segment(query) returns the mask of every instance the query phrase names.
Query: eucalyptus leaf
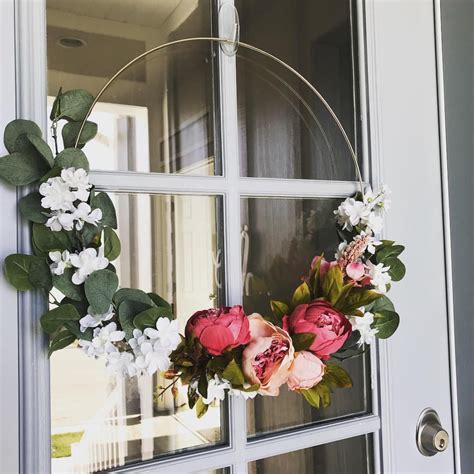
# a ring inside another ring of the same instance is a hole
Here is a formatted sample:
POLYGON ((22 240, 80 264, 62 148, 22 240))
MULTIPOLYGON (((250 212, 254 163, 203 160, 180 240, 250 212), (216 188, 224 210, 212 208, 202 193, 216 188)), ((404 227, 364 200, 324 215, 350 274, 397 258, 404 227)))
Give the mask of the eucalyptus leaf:
POLYGON ((52 277, 50 267, 46 258, 36 260, 31 263, 29 274, 29 279, 32 285, 36 288, 40 288, 49 291, 52 289, 52 277))
POLYGON ((53 103, 50 115, 50 120, 53 121, 58 117, 60 112, 59 110, 60 102, 60 98, 62 94, 62 88, 61 86, 57 94, 53 103))
POLYGON ((397 258, 388 258, 384 261, 384 265, 390 267, 388 272, 393 281, 397 282, 403 279, 406 273, 406 269, 405 266, 401 260, 397 258))
POLYGON ((119 319, 122 329, 125 332, 127 340, 133 337, 133 331, 135 327, 133 323, 135 317, 140 313, 144 311, 150 306, 142 302, 130 300, 123 300, 118 307, 118 311, 119 319))
POLYGON ((151 292, 147 294, 156 306, 166 309, 168 311, 168 315, 172 315, 172 307, 170 303, 169 303, 159 295, 151 292))
POLYGON ((121 246, 120 239, 112 228, 106 227, 104 230, 104 255, 109 261, 113 261, 119 257, 121 250, 121 246))
POLYGON ((64 327, 68 329, 72 334, 74 334, 77 339, 88 340, 86 341, 91 341, 93 337, 93 329, 91 328, 87 328, 83 333, 81 330, 81 326, 79 322, 77 321, 70 321, 65 323, 64 322, 64 327))
POLYGON ((141 303, 145 304, 147 306, 144 308, 154 306, 154 303, 150 297, 143 291, 138 289, 126 288, 121 288, 114 294, 113 299, 113 303, 118 309, 122 302, 126 300, 130 300, 141 303))
POLYGON ((42 132, 38 125, 33 122, 29 120, 20 119, 16 119, 9 123, 6 127, 4 133, 4 143, 7 150, 11 153, 18 151, 15 147, 18 137, 24 134, 29 134, 34 135, 38 137, 42 137, 42 132))
POLYGON ((107 312, 112 303, 112 299, 118 287, 118 278, 115 273, 106 269, 99 270, 92 273, 88 276, 85 282, 84 287, 87 299, 94 312, 97 314, 103 314, 107 312))
POLYGON ((57 108, 59 113, 56 117, 56 119, 65 119, 76 122, 82 121, 93 103, 94 97, 88 91, 80 89, 76 89, 74 90, 70 90, 63 93, 58 96, 58 100, 59 104, 57 108))
POLYGON ((43 252, 72 250, 71 242, 66 232, 62 231, 56 232, 41 224, 34 223, 32 229, 32 237, 37 248, 43 252))
POLYGON ((92 208, 99 208, 102 212, 102 216, 101 223, 106 226, 116 229, 117 227, 117 220, 115 208, 113 203, 108 194, 101 192, 92 197, 91 198, 91 204, 92 208))
POLYGON ((31 265, 36 262, 42 259, 36 256, 20 254, 13 254, 6 257, 4 261, 4 271, 7 281, 19 291, 25 291, 32 290, 34 287, 29 278, 31 265))
POLYGON ((32 222, 40 224, 44 224, 47 222, 48 218, 46 214, 47 212, 41 205, 41 201, 42 197, 39 192, 35 191, 22 198, 19 202, 19 210, 22 216, 32 222))
POLYGON ((40 320, 43 331, 48 334, 52 334, 61 327, 63 326, 63 324, 69 321, 76 321, 80 319, 80 316, 77 310, 73 305, 67 304, 62 304, 57 307, 47 312, 41 316, 40 320))
POLYGON ((373 313, 383 311, 381 310, 395 311, 394 306, 391 300, 385 295, 382 296, 382 297, 376 300, 365 308, 366 311, 373 313))
MULTIPOLYGON (((85 246, 90 247, 98 248, 101 244, 101 235, 103 229, 101 225, 96 225, 85 223, 85 224, 81 232, 83 241, 85 246)), ((104 254, 104 256, 108 256, 104 254)))
POLYGON ((385 263, 386 260, 390 258, 396 258, 404 251, 405 247, 401 245, 395 245, 385 245, 376 251, 376 257, 378 262, 385 263))
POLYGON ((167 309, 153 306, 141 312, 134 317, 133 322, 134 327, 143 331, 145 328, 149 327, 154 328, 157 320, 161 317, 165 317, 169 318, 169 312, 167 309))
MULTIPOLYGON (((76 142, 82 122, 70 122, 65 124, 62 130, 62 136, 65 149, 75 147, 76 142)), ((87 142, 91 140, 95 137, 97 133, 98 127, 96 123, 90 121, 86 121, 83 129, 78 143, 78 147, 84 146, 87 142)))
POLYGON ((0 158, 0 177, 10 184, 17 186, 21 186, 30 184, 39 180, 44 174, 48 172, 49 168, 43 160, 32 154, 17 152, 11 154, 0 158))
POLYGON ((372 328, 378 329, 376 336, 381 339, 385 339, 393 335, 398 328, 400 319, 398 314, 396 312, 387 310, 382 310, 374 313, 374 321, 372 324, 372 328))
POLYGON ((57 288, 63 295, 73 300, 77 301, 81 301, 85 299, 84 286, 82 285, 75 285, 72 281, 72 276, 75 270, 71 268, 67 268, 62 275, 53 275, 53 286, 57 288))
POLYGON ((61 302, 61 304, 72 304, 77 310, 81 317, 84 317, 88 312, 88 310, 89 304, 85 298, 85 294, 83 299, 79 300, 74 300, 68 297, 65 297, 61 302))
POLYGON ((55 351, 60 350, 70 345, 76 340, 76 336, 66 329, 65 329, 55 335, 51 341, 48 354, 49 358, 55 351))
POLYGON ((51 169, 54 165, 54 159, 53 154, 49 146, 42 138, 32 134, 23 134, 18 137, 15 147, 16 151, 29 154, 36 155, 43 160, 46 165, 51 169))
POLYGON ((66 148, 57 155, 55 161, 55 166, 60 168, 65 169, 72 167, 76 169, 83 169, 89 172, 90 166, 87 158, 83 151, 79 149, 75 148, 66 148))

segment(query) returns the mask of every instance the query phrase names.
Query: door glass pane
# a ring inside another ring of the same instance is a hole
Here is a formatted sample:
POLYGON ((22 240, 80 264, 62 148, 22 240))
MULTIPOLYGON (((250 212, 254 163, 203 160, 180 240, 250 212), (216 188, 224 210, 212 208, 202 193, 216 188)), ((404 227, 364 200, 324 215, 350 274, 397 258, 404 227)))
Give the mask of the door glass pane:
MULTIPOLYGON (((241 47, 237 59, 237 76, 239 112, 241 172, 244 176, 260 177, 350 180, 355 178, 354 167, 342 135, 327 111, 306 85, 279 65, 241 47)), ((357 88, 357 65, 354 53, 356 49, 354 28, 356 24, 351 0, 300 0, 296 9, 294 2, 286 0, 237 0, 236 4, 240 15, 241 40, 271 53, 289 64, 304 76, 320 91, 339 117, 355 150, 360 146, 360 121, 357 88)))
MULTIPOLYGON (((222 174, 217 138, 215 113, 218 109, 215 84, 216 68, 214 46, 209 42, 175 46, 148 56, 125 71, 106 92, 90 118, 99 124, 99 133, 95 140, 84 147, 86 154, 100 152, 101 159, 94 167, 101 170, 122 170, 199 175, 222 174)), ((112 3, 102 0, 92 2, 73 2, 62 0, 47 0, 48 70, 48 95, 54 97, 61 86, 64 91, 81 88, 96 94, 111 76, 130 60, 155 46, 174 40, 196 36, 212 36, 211 4, 208 0, 192 1, 169 0, 165 2, 144 1, 112 3)))
MULTIPOLYGON (((158 395, 169 382, 160 375, 136 378, 123 378, 112 375, 106 370, 102 360, 89 359, 79 348, 70 347, 54 353, 51 359, 51 394, 52 464, 54 473, 75 472, 92 472, 149 459, 164 454, 223 443, 227 440, 226 410, 214 403, 205 417, 197 419, 194 411, 188 408, 185 387, 174 394, 169 390, 162 395, 158 395)), ((112 194, 119 221, 118 231, 122 246, 122 256, 114 263, 120 278, 121 286, 156 292, 173 304, 183 332, 185 322, 196 310, 224 304, 224 263, 222 257, 222 199, 218 197, 179 195, 112 194)))
MULTIPOLYGON (((329 258, 333 256, 338 244, 334 221, 333 211, 339 203, 340 199, 302 199, 246 198, 241 201, 241 218, 243 229, 243 267, 244 289, 243 300, 246 313, 258 312, 262 314, 268 314, 270 310, 269 300, 290 301, 292 293, 308 270, 314 256, 323 253, 329 258)), ((283 387, 278 397, 257 397, 247 402, 248 420, 248 431, 250 436, 261 435, 268 432, 292 428, 339 417, 364 413, 370 410, 370 360, 367 352, 365 356, 337 363, 345 368, 352 377, 354 385, 351 389, 337 389, 332 395, 332 401, 330 407, 317 409, 310 406, 302 396, 283 387)))
POLYGON ((256 461, 248 464, 248 474, 272 474, 282 472, 304 474, 369 474, 373 472, 372 455, 372 436, 365 435, 310 448, 256 461))

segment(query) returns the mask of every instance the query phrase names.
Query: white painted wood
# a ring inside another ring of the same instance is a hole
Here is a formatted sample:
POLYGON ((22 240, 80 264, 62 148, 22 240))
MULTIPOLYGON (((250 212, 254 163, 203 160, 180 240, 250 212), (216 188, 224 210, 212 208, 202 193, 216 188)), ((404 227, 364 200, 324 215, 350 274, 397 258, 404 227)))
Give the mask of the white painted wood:
MULTIPOLYGON (((2 387, 0 391, 0 440, 0 472, 5 473, 19 472, 19 420, 18 339, 18 328, 16 321, 19 315, 18 308, 17 293, 6 281, 2 271, 0 278, 0 292, 2 307, 0 321, 0 346, 2 353, 0 360, 0 375, 2 382, 2 387)), ((0 1, 0 62, 2 66, 2 72, 0 76, 0 130, 4 128, 8 122, 15 118, 16 113, 15 100, 15 57, 13 53, 15 49, 14 4, 13 0, 0 1)), ((0 227, 0 257, 2 261, 8 255, 17 251, 17 195, 16 188, 0 182, 0 202, 2 206, 2 223, 0 227)), ((2 143, 0 149, 1 156, 7 153, 2 143)))
POLYGON ((429 405, 439 412, 444 427, 452 434, 449 354, 446 297, 446 281, 444 256, 443 219, 438 118, 436 59, 433 3, 427 0, 413 1, 372 1, 367 1, 367 34, 369 101, 372 154, 378 166, 372 167, 377 173, 376 179, 389 183, 393 190, 393 206, 386 218, 386 235, 406 245, 407 250, 404 256, 408 271, 404 281, 394 286, 393 297, 402 321, 399 329, 393 338, 381 344, 381 407, 383 439, 383 463, 385 472, 454 472, 454 460, 452 444, 447 451, 430 458, 422 456, 417 450, 415 442, 415 427, 420 412, 429 405))

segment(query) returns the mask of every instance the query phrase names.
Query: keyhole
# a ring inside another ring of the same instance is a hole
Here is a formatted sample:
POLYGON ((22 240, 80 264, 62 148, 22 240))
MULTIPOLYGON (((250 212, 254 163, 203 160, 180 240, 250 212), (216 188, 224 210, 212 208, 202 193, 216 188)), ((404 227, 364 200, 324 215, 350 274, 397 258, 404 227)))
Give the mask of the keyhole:
POLYGON ((440 449, 444 449, 445 445, 445 441, 446 440, 442 439, 439 441, 439 445, 440 449))

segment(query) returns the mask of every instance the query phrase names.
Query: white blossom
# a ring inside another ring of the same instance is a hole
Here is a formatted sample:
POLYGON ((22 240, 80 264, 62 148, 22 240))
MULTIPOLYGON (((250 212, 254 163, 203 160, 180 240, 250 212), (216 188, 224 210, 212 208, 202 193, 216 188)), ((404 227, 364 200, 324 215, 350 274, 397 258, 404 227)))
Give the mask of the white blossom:
POLYGON ((54 211, 50 216, 47 221, 45 225, 53 231, 58 232, 62 230, 71 231, 74 226, 74 216, 68 212, 60 211, 54 211))
POLYGON ((367 217, 363 218, 361 221, 362 223, 365 227, 366 232, 371 232, 375 234, 379 234, 382 231, 383 227, 383 220, 382 216, 374 212, 370 212, 367 217))
POLYGON ((384 267, 382 262, 376 265, 370 261, 367 261, 366 264, 368 270, 368 274, 370 278, 370 283, 374 286, 376 291, 383 294, 387 293, 387 285, 391 283, 391 278, 388 272, 389 272, 390 268, 388 267, 384 267))
POLYGON ((92 341, 80 340, 79 343, 85 352, 90 356, 97 357, 104 354, 116 352, 119 350, 114 346, 113 342, 118 342, 123 340, 125 336, 125 332, 117 330, 117 326, 115 322, 113 322, 104 327, 94 329, 92 341))
POLYGON ((131 377, 137 375, 137 370, 133 353, 120 351, 116 350, 105 354, 106 366, 109 371, 110 372, 116 375, 127 375, 131 377))
POLYGON ((207 405, 211 404, 215 400, 223 401, 225 399, 226 391, 231 389, 231 384, 226 380, 221 379, 216 373, 213 379, 209 380, 208 385, 207 392, 207 396, 205 399, 203 396, 203 403, 207 405))
POLYGON ((335 259, 338 260, 342 257, 344 251, 348 244, 346 241, 344 241, 340 243, 339 242, 338 249, 335 255, 335 259))
POLYGON ((41 201, 41 206, 46 209, 50 209, 54 211, 68 211, 74 209, 73 203, 76 199, 75 195, 70 189, 69 185, 60 177, 55 177, 47 179, 47 182, 40 185, 39 190, 40 194, 44 196, 41 201))
POLYGON ((82 202, 76 208, 73 213, 73 219, 77 220, 76 227, 79 230, 83 229, 84 223, 89 223, 97 226, 98 222, 102 219, 102 213, 101 209, 96 209, 92 210, 89 204, 82 202))
POLYGON ((143 333, 148 337, 153 340, 159 340, 162 347, 168 349, 172 352, 177 347, 181 340, 179 333, 179 322, 176 320, 171 320, 165 317, 159 317, 156 323, 156 329, 150 328, 146 328, 143 333))
POLYGON ((107 321, 113 318, 114 314, 113 306, 111 304, 108 311, 102 314, 98 314, 93 311, 92 307, 88 307, 87 313, 84 317, 79 320, 81 332, 85 332, 89 327, 94 328, 100 325, 102 321, 107 321))
POLYGON ((353 198, 348 198, 339 205, 338 209, 333 212, 336 216, 337 222, 343 229, 350 231, 354 228, 353 227, 359 224, 361 220, 367 218, 370 212, 365 203, 360 201, 358 201, 353 198))
POLYGON ((166 348, 162 347, 159 341, 153 342, 155 343, 147 342, 143 343, 140 347, 142 354, 141 356, 137 357, 137 363, 145 364, 148 375, 152 375, 159 370, 160 371, 164 371, 168 370, 171 364, 169 356, 170 352, 166 348))
POLYGON ((358 331, 360 335, 358 342, 359 347, 364 344, 370 344, 373 342, 374 338, 378 331, 378 328, 371 328, 371 324, 373 323, 374 319, 374 315, 369 312, 365 312, 363 317, 350 317, 350 322, 352 326, 352 331, 358 331))
POLYGON ((49 259, 53 262, 50 266, 51 272, 55 275, 63 275, 66 268, 71 268, 70 257, 70 253, 66 250, 62 252, 58 251, 49 252, 49 259))
POLYGON ((73 194, 74 194, 75 200, 86 201, 88 200, 90 193, 91 185, 89 182, 89 177, 86 171, 82 168, 76 169, 73 167, 62 170, 61 175, 62 180, 67 184, 73 194))
POLYGON ((109 260, 103 256, 103 249, 101 248, 98 252, 93 248, 88 248, 77 254, 71 254, 70 259, 72 265, 77 269, 72 277, 72 282, 77 285, 83 284, 88 275, 98 270, 105 269, 109 264, 109 260))
MULTIPOLYGON (((231 388, 229 392, 231 394, 238 397, 242 397, 246 400, 250 399, 254 399, 257 395, 259 390, 249 391, 242 390, 231 388)), ((245 383, 243 388, 249 388, 251 384, 245 383)))

